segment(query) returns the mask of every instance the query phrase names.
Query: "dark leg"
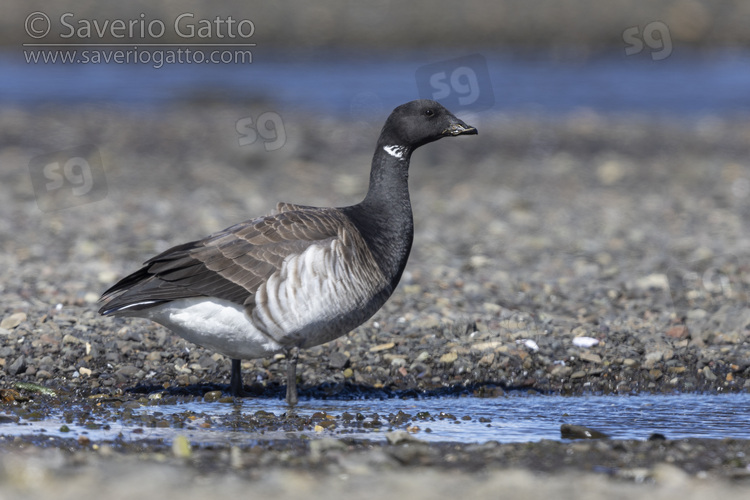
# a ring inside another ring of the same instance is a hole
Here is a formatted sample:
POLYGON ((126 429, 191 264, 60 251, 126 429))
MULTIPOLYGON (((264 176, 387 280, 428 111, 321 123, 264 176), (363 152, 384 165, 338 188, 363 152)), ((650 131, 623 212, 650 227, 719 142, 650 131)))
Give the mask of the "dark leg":
POLYGON ((296 368, 298 357, 299 349, 298 347, 294 347, 288 351, 287 372, 287 383, 286 400, 289 406, 293 406, 297 404, 298 398, 296 383, 296 368))
POLYGON ((230 388, 230 394, 234 397, 243 397, 247 395, 243 389, 243 385, 241 369, 241 360, 237 359, 232 359, 231 377, 230 388))

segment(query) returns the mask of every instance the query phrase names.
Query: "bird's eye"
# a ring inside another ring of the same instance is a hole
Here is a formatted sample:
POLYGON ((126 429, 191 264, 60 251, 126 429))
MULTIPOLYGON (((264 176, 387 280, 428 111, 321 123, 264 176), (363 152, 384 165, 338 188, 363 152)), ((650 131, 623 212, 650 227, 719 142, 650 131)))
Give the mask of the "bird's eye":
POLYGON ((429 117, 432 117, 434 115, 434 111, 432 109, 428 109, 425 111, 425 115, 429 117))

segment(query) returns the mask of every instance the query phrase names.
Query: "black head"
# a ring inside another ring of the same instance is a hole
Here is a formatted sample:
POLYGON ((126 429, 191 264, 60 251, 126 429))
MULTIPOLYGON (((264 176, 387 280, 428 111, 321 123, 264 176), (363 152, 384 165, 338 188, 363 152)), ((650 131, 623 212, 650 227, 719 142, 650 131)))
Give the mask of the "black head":
POLYGON ((388 118, 382 130, 379 142, 380 146, 403 146, 411 150, 444 137, 478 133, 476 128, 470 126, 456 117, 442 105, 433 100, 415 100, 396 107, 388 118))

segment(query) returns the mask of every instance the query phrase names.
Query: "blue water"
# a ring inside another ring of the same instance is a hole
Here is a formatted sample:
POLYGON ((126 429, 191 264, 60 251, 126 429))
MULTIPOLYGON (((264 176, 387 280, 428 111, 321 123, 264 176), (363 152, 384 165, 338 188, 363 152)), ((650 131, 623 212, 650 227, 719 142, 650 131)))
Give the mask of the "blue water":
POLYGON ((0 436, 34 435, 76 438, 83 435, 92 440, 133 440, 161 438, 169 441, 180 433, 196 444, 234 444, 266 439, 288 439, 305 435, 312 438, 325 437, 354 437, 384 441, 389 430, 388 415, 403 412, 412 416, 396 428, 403 430, 409 428, 413 436, 424 441, 445 441, 469 443, 500 442, 534 442, 544 439, 561 440, 560 427, 563 423, 586 426, 608 434, 611 438, 645 440, 655 433, 663 434, 667 439, 698 438, 727 439, 750 439, 750 394, 711 395, 684 394, 680 395, 596 396, 567 397, 559 396, 509 396, 497 398, 436 398, 413 400, 362 400, 356 401, 302 400, 295 411, 302 416, 310 416, 319 411, 333 416, 338 425, 332 430, 276 431, 252 432, 236 430, 231 421, 250 419, 259 409, 282 417, 288 410, 282 399, 246 399, 241 404, 196 402, 180 404, 145 406, 133 410, 134 415, 159 414, 161 419, 173 414, 190 412, 195 416, 185 428, 159 427, 145 427, 137 422, 125 422, 118 418, 119 409, 101 421, 107 428, 91 429, 69 422, 67 433, 60 430, 64 422, 57 409, 43 419, 0 424, 0 436), (376 412, 384 425, 378 428, 348 427, 341 417, 344 412, 361 413, 369 422, 376 412), (429 419, 418 418, 419 412, 429 412, 429 419), (454 418, 441 416, 441 412, 450 413, 454 418))
MULTIPOLYGON (((452 75, 457 65, 466 64, 480 79, 476 82, 481 98, 466 108, 481 112, 505 111, 544 114, 567 113, 585 108, 605 113, 638 113, 684 115, 750 113, 750 52, 730 50, 694 52, 676 50, 667 59, 653 61, 648 53, 626 56, 622 47, 615 47, 593 56, 563 58, 493 49, 454 51, 422 51, 351 53, 324 50, 306 53, 271 51, 255 46, 251 64, 171 64, 157 69, 148 64, 31 64, 25 62, 21 48, 0 53, 0 103, 26 106, 49 102, 71 104, 98 102, 149 107, 200 96, 242 103, 253 98, 268 98, 282 110, 290 108, 311 110, 363 119, 372 114, 387 114, 395 105, 413 98, 440 95, 440 83, 432 84, 428 77, 440 78, 441 69, 452 75)), ((449 87, 454 93, 442 101, 454 101, 466 83, 459 78, 449 87)), ((445 75, 443 86, 450 81, 445 75)))

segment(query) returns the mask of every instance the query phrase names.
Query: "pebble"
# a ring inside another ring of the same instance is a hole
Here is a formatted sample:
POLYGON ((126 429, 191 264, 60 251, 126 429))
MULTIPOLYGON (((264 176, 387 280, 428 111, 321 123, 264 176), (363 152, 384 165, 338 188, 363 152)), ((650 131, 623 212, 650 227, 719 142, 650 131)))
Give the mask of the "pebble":
POLYGON ((18 312, 9 315, 3 318, 0 322, 0 328, 7 330, 11 330, 15 328, 25 321, 27 320, 27 314, 24 312, 18 312))
POLYGON ((344 354, 340 352, 333 352, 329 357, 329 366, 334 369, 341 369, 345 367, 349 362, 349 357, 344 354))
POLYGON ((65 334, 63 337, 62 342, 65 344, 80 344, 84 343, 84 341, 77 337, 70 334, 65 334))
POLYGON ((20 372, 24 371, 26 367, 25 362, 25 356, 21 355, 13 361, 7 369, 7 371, 10 375, 15 376, 20 372))
POLYGON ((668 277, 664 274, 659 273, 656 273, 635 279, 635 285, 637 288, 646 290, 651 289, 660 289, 665 290, 669 288, 669 284, 668 277))
POLYGON ((205 393, 203 397, 206 402, 212 402, 219 401, 223 396, 223 392, 221 391, 210 391, 205 393))
POLYGON ((312 460, 319 460, 324 455, 333 451, 344 451, 347 449, 347 445, 339 439, 333 438, 323 438, 321 439, 316 439, 310 442, 310 452, 312 460))
POLYGON ((455 362, 458 358, 458 356, 457 352, 453 351, 445 354, 440 357, 439 360, 442 363, 451 363, 455 362))
POLYGON ((425 441, 417 438, 412 434, 407 431, 403 430, 396 430, 394 431, 386 432, 385 435, 387 442, 392 445, 398 445, 412 443, 424 444, 425 441))
POLYGON ((192 448, 190 442, 186 436, 182 435, 176 435, 172 442, 172 451, 173 455, 177 458, 184 459, 189 459, 192 455, 192 448))
POLYGON ((679 325, 669 328, 665 333, 665 335, 671 338, 680 339, 687 338, 690 336, 689 331, 687 327, 683 325, 679 325))
POLYGON ((714 381, 718 378, 708 366, 706 366, 702 369, 702 373, 705 378, 709 381, 714 381))
POLYGON ((131 377, 135 375, 140 370, 136 367, 132 365, 122 365, 115 373, 124 377, 131 377))
POLYGON ((599 344, 599 340, 595 338, 584 336, 578 336, 573 338, 572 343, 578 347, 582 347, 589 348, 599 344))
POLYGON ((371 352, 378 352, 391 349, 395 347, 395 343, 393 342, 389 342, 381 344, 372 347, 368 350, 371 352))
POLYGON ((566 439, 605 439, 609 437, 608 435, 600 431, 583 426, 568 424, 561 424, 561 438, 566 439))
POLYGON ((598 354, 586 351, 579 354, 580 359, 594 363, 598 364, 602 364, 602 359, 600 355, 598 354))

